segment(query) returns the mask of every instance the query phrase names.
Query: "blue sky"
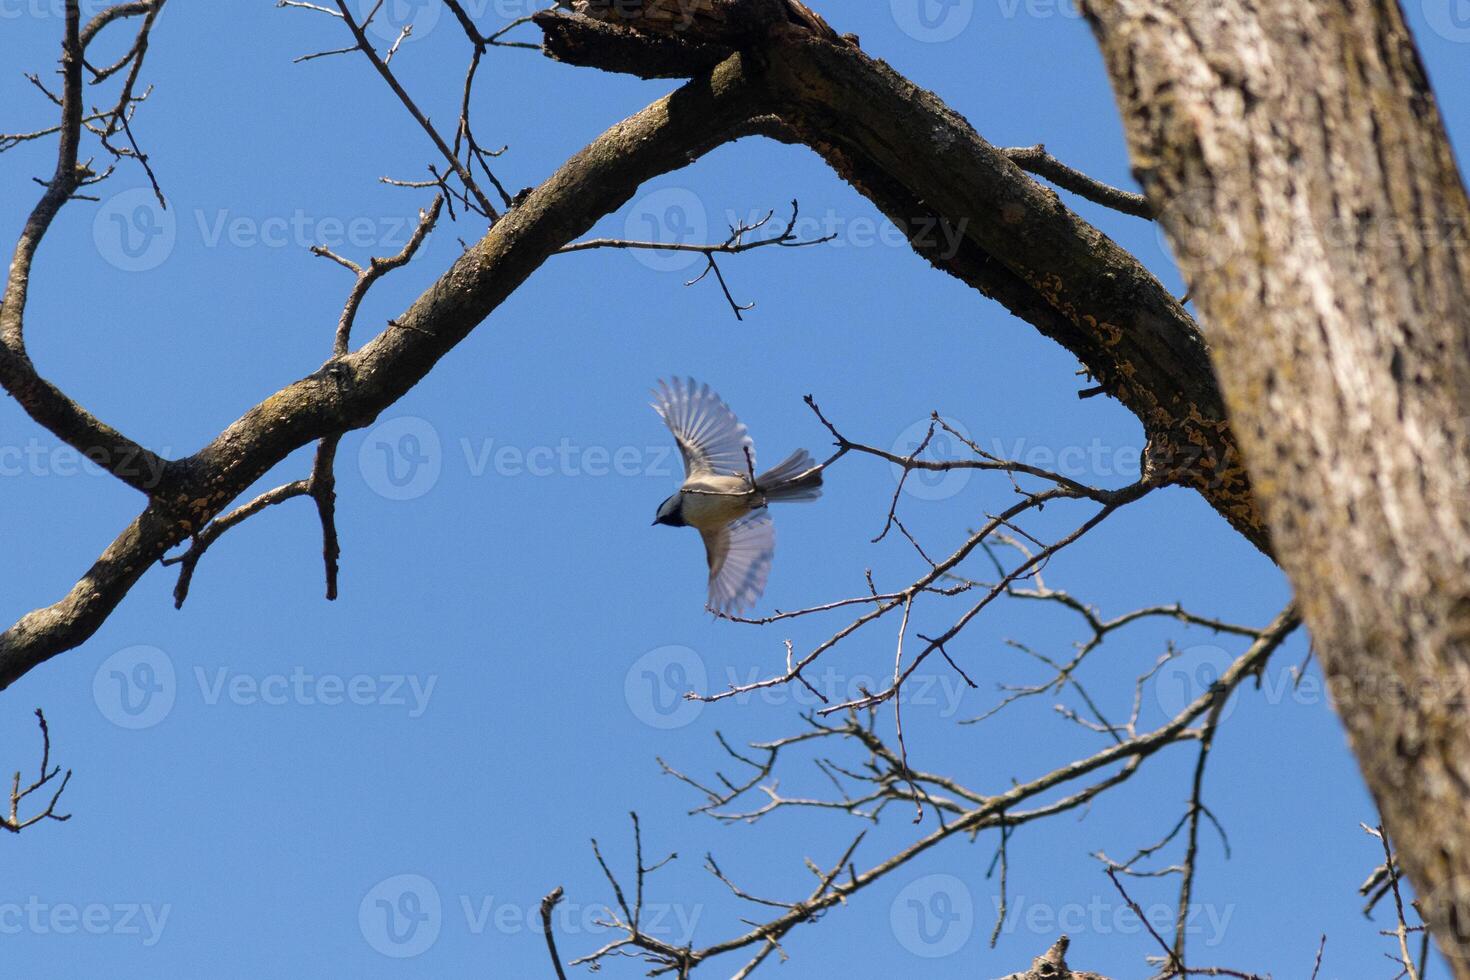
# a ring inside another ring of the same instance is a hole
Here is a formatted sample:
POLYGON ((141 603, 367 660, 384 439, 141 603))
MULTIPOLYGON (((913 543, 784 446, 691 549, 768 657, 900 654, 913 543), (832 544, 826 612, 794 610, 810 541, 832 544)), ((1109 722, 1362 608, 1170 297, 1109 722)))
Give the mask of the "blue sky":
MULTIPOLYGON (((314 511, 298 500, 232 531, 204 558, 183 611, 172 609, 173 572, 152 570, 90 642, 33 672, 0 698, 0 765, 33 766, 36 706, 48 713, 57 760, 76 771, 64 800, 72 821, 32 828, 0 851, 0 943, 9 976, 547 976, 534 909, 554 885, 567 888, 560 949, 577 956, 608 940, 593 920, 610 896, 587 843, 594 835, 617 870, 632 860, 627 811, 639 811, 647 852, 681 856, 651 879, 648 897, 674 942, 724 939, 752 912, 700 868, 705 851, 751 892, 792 899, 811 889, 803 857, 830 864, 862 824, 841 814, 782 813, 751 827, 685 815, 699 796, 659 771, 656 755, 694 776, 730 768, 713 732, 739 744, 797 732, 809 700, 791 691, 700 707, 670 700, 690 678, 716 688, 781 668, 786 638, 808 649, 839 624, 834 618, 759 628, 712 621, 703 611, 703 553, 695 535, 647 525, 678 479, 668 436, 645 397, 654 380, 677 372, 711 382, 748 424, 766 461, 830 440, 800 399, 809 392, 849 436, 900 448, 937 408, 987 447, 1112 487, 1131 482, 1140 438, 1135 419, 1107 399, 1077 400, 1073 360, 1029 327, 914 256, 863 198, 802 148, 747 140, 653 184, 596 230, 609 236, 719 238, 727 222, 799 201, 809 234, 838 236, 823 248, 754 251, 722 266, 738 299, 758 306, 737 324, 714 286, 664 257, 600 251, 553 259, 373 428, 346 436, 339 459, 342 598, 324 602, 314 511)), ((331 20, 259 1, 172 2, 158 23, 145 76, 157 86, 135 124, 171 202, 168 214, 147 207, 142 174, 123 166, 94 203, 70 204, 40 250, 27 336, 40 370, 96 413, 166 456, 189 454, 261 397, 322 364, 350 278, 305 249, 321 240, 356 258, 398 251, 427 195, 377 183, 421 174, 431 150, 364 61, 342 57, 292 65, 293 56, 346 43, 331 20)), ((1212 835, 1202 843, 1196 962, 1304 977, 1325 931, 1324 977, 1379 976, 1387 947, 1354 891, 1379 858, 1358 824, 1375 816, 1320 685, 1289 686, 1306 642, 1298 635, 1273 660, 1264 689, 1237 695, 1208 774, 1207 801, 1230 834, 1230 860, 1212 835)), ((1021 969, 1066 928, 1078 968, 1142 977, 1152 947, 1088 854, 1124 855, 1162 835, 1184 807, 1193 753, 1166 752, 1084 814, 1024 828, 1009 841, 1011 913, 990 950, 997 882, 986 878, 997 835, 938 847, 784 942, 798 976, 993 976, 1021 969), (938 934, 912 918, 913 903, 947 915, 938 934)), ((1067 5, 1046 0, 953 0, 819 6, 837 28, 950 102, 996 145, 1037 143, 1102 180, 1130 185, 1119 121, 1092 38, 1067 5)), ((1048 580, 1111 613, 1175 599, 1203 614, 1264 625, 1289 597, 1282 576, 1191 493, 1169 489, 1119 514, 1048 568, 1048 580)), ((956 726, 995 703, 997 685, 1043 679, 1005 638, 1056 653, 1083 637, 1074 618, 1013 601, 993 606, 953 650, 980 690, 937 672, 904 712, 911 762, 992 792, 1095 748, 1096 740, 1054 713, 1050 695, 999 724, 956 726)), ((140 506, 136 493, 91 470, 8 402, 0 402, 0 545, 8 557, 0 606, 5 622, 61 595, 140 506)), ((599 132, 673 87, 557 65, 531 52, 502 50, 486 61, 475 106, 481 138, 510 146, 498 170, 511 189, 533 185, 599 132)), ((832 469, 820 504, 777 512, 779 551, 763 608, 794 608, 863 592, 863 569, 891 587, 918 573, 902 539, 873 544, 895 484, 886 464, 852 457, 832 469)), ((1200 630, 1143 626, 1108 641, 1085 679, 1115 710, 1171 638, 1187 652, 1145 692, 1143 723, 1157 723, 1194 680, 1244 646, 1200 630)), ((0 130, 39 129, 52 118, 21 72, 49 70, 58 48, 60 0, 0 0, 0 130)), ((1470 26, 1452 0, 1413 0, 1408 9, 1458 149, 1470 138, 1470 26)), ((962 477, 916 485, 900 511, 927 546, 948 553, 978 519, 1012 500, 1005 481, 962 477)), ((452 22, 427 5, 394 66, 436 121, 454 117, 466 50, 452 22)), ((398 312, 448 265, 474 226, 444 224, 413 263, 376 288, 359 318, 359 337, 398 312)), ((13 241, 55 149, 45 142, 0 157, 0 229, 13 241)), ((891 671, 892 630, 832 650, 820 685, 840 695, 891 671)), ((1150 224, 1069 201, 1178 289, 1163 239, 1150 224)), ((895 810, 871 830, 856 859, 871 864, 926 830, 895 810)), ((783 791, 819 793, 825 786, 807 756, 781 770, 783 791)), ((532 9, 521 0, 471 0, 487 27, 532 9)), ((1078 506, 1053 508, 1030 529, 1053 535, 1082 518, 1078 506)), ((937 604, 916 611, 917 630, 942 629, 956 613, 937 604)), ((303 451, 261 484, 305 476, 303 451)), ((1137 887, 1145 906, 1173 902, 1173 887, 1137 887)), ((608 976, 641 976, 635 963, 612 962, 608 976)))

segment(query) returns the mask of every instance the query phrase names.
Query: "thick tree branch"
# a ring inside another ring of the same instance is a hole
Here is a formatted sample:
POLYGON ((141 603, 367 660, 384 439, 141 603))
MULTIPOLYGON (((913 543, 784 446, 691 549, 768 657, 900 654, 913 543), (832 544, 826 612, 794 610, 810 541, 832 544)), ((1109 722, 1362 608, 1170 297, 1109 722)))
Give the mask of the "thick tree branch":
MULTIPOLYGON (((640 183, 677 168, 719 144, 753 132, 810 144, 909 233, 916 251, 1003 303, 1075 352, 1091 372, 1139 416, 1149 437, 1148 481, 1174 480, 1195 486, 1255 543, 1265 545, 1219 404, 1203 342, 1188 315, 1137 262, 1067 210, 948 108, 828 31, 810 29, 787 17, 755 53, 738 54, 597 140, 510 212, 403 315, 357 352, 338 357, 255 407, 192 457, 170 465, 161 492, 65 600, 28 615, 0 637, 0 686, 89 636, 147 566, 200 529, 276 463, 298 447, 368 424, 406 391, 549 256, 631 198, 640 183)), ((327 565, 333 565, 332 535, 325 520, 327 565)), ((560 17, 556 26, 586 24, 586 18, 560 17)))
MULTIPOLYGON (((1254 545, 1270 549, 1210 366, 1207 345, 1188 312, 1138 261, 1064 206, 1057 195, 1028 176, 1002 150, 987 143, 958 113, 851 44, 808 31, 781 31, 742 58, 769 111, 779 116, 789 134, 812 148, 908 235, 915 252, 1003 305, 1072 352, 1103 387, 1138 416, 1148 439, 1147 469, 1159 479, 1194 487, 1254 545)), ((551 13, 534 18, 547 34, 547 54, 570 63, 623 71, 641 44, 649 63, 658 63, 667 34, 652 36, 582 16, 551 13)), ((676 32, 680 40, 702 37, 694 30, 676 32)))
MULTIPOLYGON (((125 4, 102 11, 82 28, 78 0, 67 0, 65 11, 65 31, 61 61, 62 80, 60 138, 55 170, 43 194, 29 216, 15 248, 0 303, 0 383, 30 417, 99 466, 134 488, 150 494, 159 490, 167 465, 162 459, 86 411, 39 374, 25 349, 24 318, 34 257, 57 214, 80 188, 96 177, 89 164, 78 160, 84 118, 82 73, 86 46, 106 25, 122 17, 148 14, 134 49, 134 72, 141 63, 145 37, 162 2, 125 4)), ((113 114, 121 119, 131 101, 129 85, 113 114)))
POLYGON ((708 72, 731 54, 730 49, 723 44, 702 42, 683 33, 666 35, 641 35, 627 27, 551 12, 538 12, 532 19, 544 32, 544 49, 550 57, 572 64, 595 63, 608 70, 644 78, 689 78, 708 72))
POLYGON ((0 635, 0 688, 91 635, 148 567, 204 526, 272 467, 299 447, 370 423, 428 373, 432 367, 552 255, 632 198, 641 183, 673 170, 726 141, 766 127, 737 57, 711 76, 689 84, 608 131, 569 161, 503 218, 408 309, 358 351, 337 358, 254 407, 198 452, 172 465, 173 478, 61 601, 28 614, 0 635))

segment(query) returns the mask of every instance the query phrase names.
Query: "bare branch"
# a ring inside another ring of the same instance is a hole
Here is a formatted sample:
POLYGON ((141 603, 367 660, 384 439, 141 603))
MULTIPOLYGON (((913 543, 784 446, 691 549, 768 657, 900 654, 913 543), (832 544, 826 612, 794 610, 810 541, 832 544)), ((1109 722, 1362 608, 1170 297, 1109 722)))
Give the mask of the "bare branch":
MULTIPOLYGON (((694 968, 725 953, 754 948, 753 958, 738 975, 746 975, 778 947, 780 939, 794 926, 813 918, 951 837, 971 837, 985 829, 999 829, 1004 836, 997 862, 1004 860, 1005 839, 1016 827, 1085 806, 1099 794, 1128 780, 1148 757, 1170 745, 1204 739, 1205 730, 1189 726, 1203 715, 1214 716, 1239 684, 1256 673, 1299 623, 1294 610, 1286 609, 1265 628, 1214 684, 1160 728, 1136 735, 994 795, 974 792, 947 778, 908 769, 901 752, 889 749, 869 725, 859 724, 857 712, 849 712, 846 723, 832 725, 810 717, 808 730, 789 738, 752 746, 754 755, 737 752, 721 740, 728 754, 753 770, 753 778, 736 784, 720 775, 724 790, 712 790, 663 763, 665 771, 702 792, 708 802, 696 810, 721 820, 758 819, 780 807, 818 805, 823 801, 783 799, 767 784, 779 755, 792 747, 833 739, 854 739, 871 753, 861 770, 823 763, 842 797, 825 805, 865 816, 864 806, 881 807, 884 801, 914 802, 920 798, 910 782, 941 787, 953 796, 930 798, 937 807, 955 814, 955 818, 861 872, 851 865, 859 837, 831 870, 818 872, 818 888, 804 900, 794 902, 757 896, 738 885, 710 858, 710 872, 738 897, 778 913, 729 938, 701 947, 673 947, 630 926, 636 911, 596 850, 623 914, 615 924, 622 935, 576 962, 591 963, 632 950, 655 966, 654 973, 673 971, 686 977, 694 968), (769 804, 745 815, 721 809, 758 785, 769 804), (842 791, 836 774, 870 784, 874 789, 858 798, 842 791), (1054 790, 1080 780, 1082 784, 1058 799, 1054 790), (1026 809, 1022 806, 1045 795, 1054 798, 1026 809), (1111 773, 1098 774, 1120 763, 1111 773)), ((1176 975, 1226 976, 1254 980, 1256 975, 1217 967, 1186 967, 1181 960, 1176 975)), ((1165 950, 1170 948, 1154 933, 1165 950)))
POLYGON ((1362 824, 1364 831, 1378 839, 1384 852, 1386 873, 1390 892, 1393 896, 1396 916, 1396 928, 1385 935, 1393 935, 1397 939, 1399 951, 1398 962, 1403 966, 1401 976, 1407 976, 1411 980, 1419 980, 1419 970, 1408 948, 1408 934, 1422 927, 1410 927, 1406 920, 1404 904, 1399 884, 1399 876, 1396 859, 1387 834, 1381 823, 1375 829, 1362 824))
POLYGON ((701 281, 713 272, 727 302, 738 320, 744 319, 742 314, 753 308, 755 303, 740 305, 733 297, 716 260, 716 255, 736 255, 759 248, 772 246, 798 248, 823 244, 834 239, 835 234, 808 240, 799 239, 794 232, 799 214, 799 203, 793 199, 791 217, 784 229, 775 236, 749 241, 745 241, 745 236, 764 227, 773 216, 774 212, 769 212, 761 219, 752 223, 739 223, 731 227, 730 234, 722 243, 709 244, 668 243, 605 238, 592 239, 568 245, 559 250, 562 254, 597 249, 619 249, 652 250, 697 253, 707 259, 704 271, 684 285, 691 286, 701 281))
POLYGON ((445 160, 477 202, 480 212, 492 222, 499 219, 500 213, 479 188, 472 175, 399 82, 386 61, 379 55, 365 33, 364 26, 357 23, 344 0, 335 0, 342 20, 352 34, 356 44, 413 118, 429 137, 445 160))
MULTIPOLYGON (((25 349, 24 320, 34 256, 58 212, 94 174, 89 164, 78 161, 84 115, 82 74, 85 46, 104 27, 117 19, 146 11, 147 17, 133 58, 134 74, 141 64, 143 41, 163 1, 115 6, 102 11, 82 29, 77 0, 67 0, 61 67, 62 79, 60 139, 54 173, 26 222, 13 254, 0 305, 0 382, 31 418, 101 467, 129 485, 150 495, 161 491, 169 463, 90 414, 39 374, 25 349)), ((115 113, 127 110, 132 76, 115 113)))
POLYGON ((1255 974, 1220 967, 1194 968, 1188 967, 1160 936, 1143 911, 1131 897, 1119 879, 1117 871, 1108 867, 1105 872, 1125 902, 1138 920, 1142 922, 1150 936, 1165 950, 1167 963, 1166 970, 1162 975, 1166 977, 1195 975, 1221 977, 1233 977, 1239 980, 1270 980, 1270 978, 1255 974))
POLYGON ((418 225, 407 243, 395 256, 384 258, 372 257, 365 268, 334 253, 323 245, 312 246, 310 250, 313 254, 330 259, 356 273, 357 278, 340 317, 333 348, 333 355, 339 358, 348 354, 351 330, 358 310, 368 291, 384 275, 407 264, 413 257, 437 222, 444 200, 442 195, 435 197, 427 211, 420 210, 418 225))
POLYGON ((564 895, 562 886, 558 886, 543 899, 540 906, 540 913, 544 935, 557 980, 567 980, 556 946, 552 922, 552 913, 555 907, 562 899, 564 895))
MULTIPOLYGON (((613 128, 563 166, 500 221, 406 311, 367 344, 263 400, 192 457, 170 464, 155 500, 115 540, 69 594, 52 605, 27 614, 0 635, 0 688, 92 635, 147 568, 207 524, 275 464, 300 447, 369 423, 419 380, 551 255, 624 202, 641 183, 689 163, 690 159, 748 131, 760 112, 737 61, 712 79, 680 90, 613 128)), ((0 323, 9 323, 18 307, 9 297, 0 311, 0 323)), ((29 262, 29 253, 12 267, 12 286, 29 262)), ((16 363, 0 350, 0 375, 16 363)))
POLYGON ((27 797, 52 783, 60 773, 60 765, 52 767, 50 763, 50 746, 49 728, 42 710, 38 708, 35 713, 42 736, 42 752, 38 777, 25 787, 21 786, 22 775, 20 771, 15 772, 12 783, 8 816, 0 819, 0 827, 17 834, 29 827, 47 819, 62 822, 70 819, 70 814, 60 814, 56 812, 56 807, 70 780, 72 772, 69 768, 61 778, 45 807, 29 817, 21 817, 20 812, 21 804, 27 797))
POLYGON ((188 550, 180 555, 159 559, 163 566, 180 565, 180 572, 174 591, 175 608, 181 608, 187 598, 195 569, 206 551, 226 531, 270 507, 278 505, 290 499, 311 494, 311 481, 299 480, 269 490, 231 511, 213 520, 194 537, 188 550))
POLYGON ((1155 215, 1151 206, 1142 194, 1122 190, 1108 185, 1064 164, 1048 153, 1042 143, 1029 147, 1010 147, 1001 150, 1010 160, 1022 169, 1042 177, 1086 199, 1123 213, 1151 220, 1155 215))

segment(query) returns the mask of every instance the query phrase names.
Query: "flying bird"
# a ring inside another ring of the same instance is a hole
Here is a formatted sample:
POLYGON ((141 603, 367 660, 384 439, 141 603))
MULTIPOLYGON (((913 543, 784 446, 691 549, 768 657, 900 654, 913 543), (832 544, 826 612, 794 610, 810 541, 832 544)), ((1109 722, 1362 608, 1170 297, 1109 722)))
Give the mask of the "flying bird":
POLYGON ((679 490, 660 505, 653 523, 676 527, 693 527, 700 531, 706 548, 708 567, 708 609, 719 614, 737 614, 753 605, 764 591, 774 553, 775 534, 767 503, 816 500, 821 494, 822 472, 806 449, 797 450, 773 468, 756 476, 754 446, 745 426, 709 385, 675 379, 669 382, 659 381, 653 405, 673 434, 684 461, 686 478, 679 490))

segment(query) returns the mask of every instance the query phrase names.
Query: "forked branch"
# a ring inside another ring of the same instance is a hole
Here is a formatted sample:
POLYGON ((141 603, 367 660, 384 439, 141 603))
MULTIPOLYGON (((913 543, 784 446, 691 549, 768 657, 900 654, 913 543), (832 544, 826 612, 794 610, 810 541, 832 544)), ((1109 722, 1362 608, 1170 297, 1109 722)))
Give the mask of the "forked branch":
MULTIPOLYGON (((653 975, 668 973, 684 977, 716 958, 743 950, 749 958, 735 976, 745 976, 780 947, 780 940, 796 925, 814 919, 938 845, 952 839, 971 839, 990 829, 1007 838, 1019 828, 1085 807, 1100 795, 1126 783, 1148 759, 1172 745, 1208 740, 1224 704, 1243 682, 1256 675, 1300 622, 1290 607, 1261 629, 1238 627, 1254 639, 1214 683, 1162 725, 1113 742, 1042 775, 988 792, 970 787, 953 778, 910 768, 901 749, 891 746, 877 730, 875 712, 849 709, 838 723, 813 713, 801 733, 739 751, 718 736, 722 749, 749 775, 698 780, 661 761, 664 771, 700 792, 705 802, 694 810, 725 822, 754 822, 782 809, 816 809, 873 822, 888 804, 930 804, 945 814, 941 824, 898 851, 858 864, 857 853, 864 836, 858 833, 833 865, 807 865, 818 882, 806 897, 790 901, 757 894, 739 884, 710 857, 706 868, 723 886, 764 914, 730 937, 703 945, 675 945, 638 927, 646 873, 636 826, 637 878, 633 901, 598 851, 596 855, 613 890, 619 910, 603 923, 619 935, 573 963, 595 964, 611 956, 636 956, 649 964, 653 975), (789 754, 808 747, 824 752, 812 760, 838 792, 831 798, 789 797, 780 792, 774 773, 789 754), (850 743, 865 756, 857 762, 837 762, 830 751, 850 743), (750 793, 762 802, 743 809, 740 802, 750 793)), ((1170 975, 1254 978, 1254 974, 1217 967, 1195 968, 1156 936, 1176 962, 1170 975)))
POLYGON ((13 833, 19 833, 25 829, 45 820, 66 821, 71 815, 58 813, 56 807, 70 780, 72 772, 69 768, 63 776, 59 765, 52 766, 50 762, 51 747, 48 724, 42 711, 38 708, 35 713, 42 737, 42 754, 37 778, 22 788, 22 775, 20 771, 15 772, 12 782, 8 816, 0 820, 0 826, 13 833), (22 805, 27 798, 54 784, 54 788, 44 808, 28 816, 21 815, 22 805))

